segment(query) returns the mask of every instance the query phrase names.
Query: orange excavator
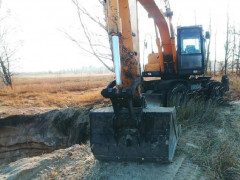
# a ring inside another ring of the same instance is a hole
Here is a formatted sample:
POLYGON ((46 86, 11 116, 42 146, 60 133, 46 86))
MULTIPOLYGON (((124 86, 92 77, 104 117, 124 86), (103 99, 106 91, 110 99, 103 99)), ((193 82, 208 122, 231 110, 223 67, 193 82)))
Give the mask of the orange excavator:
POLYGON ((107 28, 112 49, 115 73, 116 79, 110 83, 101 93, 105 98, 110 98, 113 107, 99 108, 90 112, 90 142, 92 151, 95 157, 100 160, 131 161, 152 161, 171 162, 173 159, 179 135, 180 128, 177 124, 175 107, 181 106, 186 100, 189 93, 195 91, 201 91, 208 96, 216 98, 221 97, 223 93, 229 89, 229 81, 227 76, 222 76, 222 82, 212 81, 211 77, 203 76, 205 67, 205 39, 209 38, 209 33, 204 34, 201 26, 178 27, 177 32, 177 47, 175 43, 175 36, 172 21, 173 13, 170 8, 169 2, 165 0, 166 12, 162 12, 158 7, 154 0, 105 0, 104 4, 107 20, 107 28), (141 74, 139 43, 138 14, 137 2, 141 4, 153 20, 156 32, 156 43, 158 52, 149 54, 148 61, 141 74), (147 77, 159 77, 155 80, 147 80, 147 77))

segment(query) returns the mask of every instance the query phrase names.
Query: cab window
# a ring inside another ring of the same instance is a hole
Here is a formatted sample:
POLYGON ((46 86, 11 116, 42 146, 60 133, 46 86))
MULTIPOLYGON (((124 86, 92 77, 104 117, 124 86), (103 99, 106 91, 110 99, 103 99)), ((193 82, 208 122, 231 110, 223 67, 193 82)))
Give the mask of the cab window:
POLYGON ((182 31, 181 34, 181 54, 200 54, 201 52, 201 43, 200 32, 196 30, 188 30, 186 31, 182 31))

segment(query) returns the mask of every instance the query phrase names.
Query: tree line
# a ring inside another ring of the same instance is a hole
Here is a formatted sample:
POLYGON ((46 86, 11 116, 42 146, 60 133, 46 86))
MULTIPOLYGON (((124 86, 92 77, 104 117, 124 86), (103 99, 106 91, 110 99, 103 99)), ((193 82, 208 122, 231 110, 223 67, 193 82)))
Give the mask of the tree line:
MULTIPOLYGON (((218 34, 217 30, 213 33, 212 26, 212 20, 210 16, 209 20, 209 25, 208 30, 211 35, 209 39, 206 44, 206 52, 205 73, 207 74, 216 75, 218 71, 222 74, 235 73, 240 75, 240 30, 237 30, 235 24, 230 24, 230 20, 229 13, 227 13, 225 32, 224 35, 225 43, 221 45, 224 49, 224 57, 218 58, 217 54, 219 53, 217 47, 218 41, 218 37, 220 33, 218 34), (210 47, 214 46, 214 48, 210 47)), ((107 63, 113 59, 111 53, 109 46, 102 47, 101 52, 108 52, 103 56, 99 51, 99 45, 102 45, 102 39, 96 39, 94 35, 98 32, 92 32, 88 26, 88 24, 94 24, 104 31, 100 32, 104 34, 100 35, 107 40, 106 23, 106 16, 104 19, 104 16, 100 18, 95 16, 89 12, 89 10, 82 6, 81 0, 71 0, 75 8, 78 15, 79 21, 79 26, 83 31, 86 36, 87 40, 87 44, 83 44, 82 42, 78 41, 79 37, 73 37, 67 33, 68 38, 78 45, 80 49, 96 57, 100 62, 104 62, 103 65, 112 72, 114 68, 107 63), (87 23, 83 22, 89 22, 87 23)), ((97 0, 98 4, 96 6, 103 9, 104 1, 102 0, 97 0)))
POLYGON ((224 32, 225 37, 224 50, 224 57, 221 58, 223 59, 218 59, 217 56, 217 44, 218 40, 217 37, 218 33, 217 30, 214 32, 212 32, 211 23, 211 19, 210 17, 209 26, 209 31, 212 35, 207 45, 206 64, 205 73, 210 74, 216 75, 217 72, 220 72, 222 74, 234 73, 238 75, 240 75, 240 30, 237 29, 235 23, 231 24, 229 14, 227 13, 226 19, 225 34, 224 32), (214 51, 210 52, 210 45, 213 44, 214 46, 214 51), (214 53, 214 58, 210 59, 210 53, 214 53))

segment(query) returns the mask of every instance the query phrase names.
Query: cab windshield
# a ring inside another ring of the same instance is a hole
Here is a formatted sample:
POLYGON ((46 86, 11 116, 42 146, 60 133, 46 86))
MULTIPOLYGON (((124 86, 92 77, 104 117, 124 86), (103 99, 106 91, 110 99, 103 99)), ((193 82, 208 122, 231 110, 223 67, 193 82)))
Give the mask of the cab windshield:
POLYGON ((201 52, 201 43, 200 34, 199 30, 193 29, 195 30, 183 30, 181 33, 181 54, 200 54, 201 52))

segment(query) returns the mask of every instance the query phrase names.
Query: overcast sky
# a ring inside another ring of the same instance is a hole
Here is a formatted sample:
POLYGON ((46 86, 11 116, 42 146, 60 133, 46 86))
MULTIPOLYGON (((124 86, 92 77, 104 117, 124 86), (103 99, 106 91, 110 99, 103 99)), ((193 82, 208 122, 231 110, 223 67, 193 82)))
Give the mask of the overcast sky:
MULTIPOLYGON (((70 32, 73 32, 75 36, 82 37, 78 33, 77 28, 79 28, 77 14, 74 6, 70 0, 2 0, 1 16, 7 17, 2 22, 1 28, 5 27, 10 30, 7 38, 9 45, 18 46, 15 56, 18 62, 16 66, 14 67, 16 71, 32 72, 41 71, 56 71, 70 69, 78 69, 82 67, 91 65, 96 66, 101 66, 101 64, 94 58, 79 50, 79 48, 64 35, 65 34, 58 29, 64 29, 70 32)), ((235 23, 237 27, 239 27, 240 19, 239 21, 240 13, 239 9, 240 5, 239 0, 169 0, 174 14, 174 25, 195 25, 195 18, 197 24, 202 24, 207 30, 209 22, 209 17, 212 16, 212 27, 213 35, 217 29, 217 43, 218 59, 223 61, 224 55, 224 46, 226 26, 226 20, 227 8, 230 13, 231 24, 235 23)), ((88 1, 80 0, 85 7, 90 9, 91 12, 102 14, 103 10, 93 4, 89 5, 90 2, 94 4, 94 0, 88 1)), ((140 27, 141 35, 144 36, 147 32, 149 28, 146 24, 147 23, 142 14, 141 17, 140 27)), ((211 59, 214 59, 214 49, 213 47, 211 59)), ((139 43, 143 43, 143 37, 139 43)), ((142 12, 141 7, 138 11, 142 12)))

